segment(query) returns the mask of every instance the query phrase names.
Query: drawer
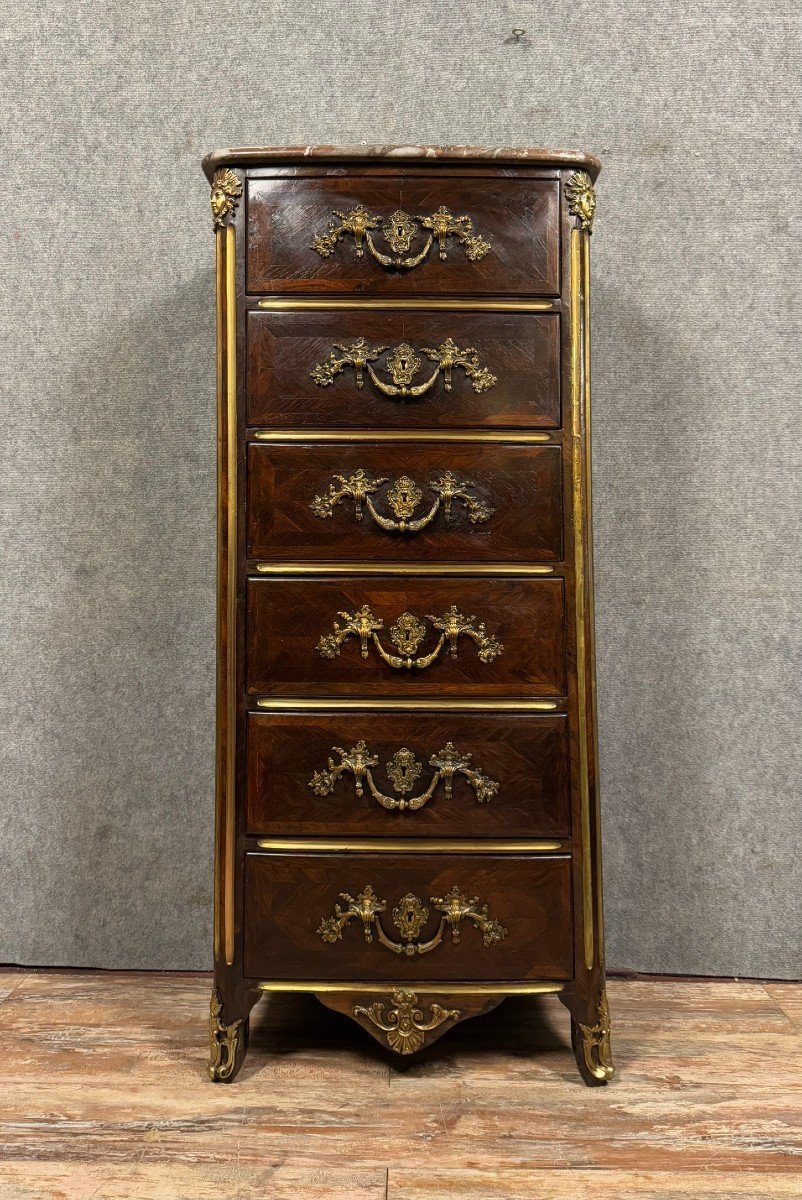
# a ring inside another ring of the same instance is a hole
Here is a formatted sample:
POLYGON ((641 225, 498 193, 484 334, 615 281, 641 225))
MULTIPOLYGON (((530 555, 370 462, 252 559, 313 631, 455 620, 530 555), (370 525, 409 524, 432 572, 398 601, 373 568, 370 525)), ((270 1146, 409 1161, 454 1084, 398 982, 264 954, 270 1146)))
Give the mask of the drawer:
POLYGON ((335 696, 472 695, 521 697, 566 694, 563 579, 507 578, 460 579, 425 576, 380 575, 371 577, 275 578, 251 579, 247 586, 247 686, 250 693, 293 696, 335 696))
POLYGON ((253 558, 272 560, 290 557, 318 560, 420 561, 424 560, 533 562, 562 559, 562 481, 560 448, 452 442, 429 444, 373 442, 309 444, 252 444, 248 451, 248 554, 253 558))
POLYGON ((418 310, 414 312, 349 310, 322 312, 251 311, 247 315, 247 423, 275 428, 342 427, 484 427, 556 428, 561 420, 559 355, 560 316, 549 314, 418 310), (431 359, 425 348, 439 355, 450 342, 459 350, 470 350, 469 372, 462 366, 452 366, 449 380, 440 358, 431 359), (412 372, 408 389, 425 386, 423 393, 402 395, 404 372, 412 372), (396 356, 397 348, 408 346, 419 364, 396 356), (362 367, 359 359, 380 349, 386 347, 362 367))
POLYGON ((555 295, 559 292, 559 181, 467 177, 384 177, 368 174, 349 174, 330 178, 250 180, 247 185, 247 290, 252 293, 277 292, 353 293, 413 296, 423 293, 555 295))
POLYGON ((343 980, 487 980, 568 979, 573 972, 570 858, 566 856, 325 854, 246 854, 245 881, 245 973, 249 978, 343 980))
POLYGON ((339 712, 249 714, 247 729, 247 830, 253 834, 283 836, 339 836, 525 838, 561 837, 570 835, 569 771, 567 717, 562 714, 545 715, 450 712, 379 712, 366 710, 339 712))

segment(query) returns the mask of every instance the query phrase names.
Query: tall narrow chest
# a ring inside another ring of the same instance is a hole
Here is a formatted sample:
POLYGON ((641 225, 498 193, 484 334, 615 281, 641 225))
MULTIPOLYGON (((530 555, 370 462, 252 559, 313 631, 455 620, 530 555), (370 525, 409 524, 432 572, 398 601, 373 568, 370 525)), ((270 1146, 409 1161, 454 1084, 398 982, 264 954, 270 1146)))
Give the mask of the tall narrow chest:
POLYGON ((246 1052, 250 1009, 265 992, 307 992, 353 1019, 395 1055, 417 1054, 463 1019, 486 1012, 510 995, 555 994, 569 1009, 576 1062, 587 1084, 605 1083, 612 1075, 604 969, 596 742, 589 438, 589 251, 598 164, 590 155, 554 151, 320 147, 220 151, 206 158, 216 243, 219 473, 217 800, 215 867, 215 977, 210 1019, 212 1080, 233 1080, 246 1052))

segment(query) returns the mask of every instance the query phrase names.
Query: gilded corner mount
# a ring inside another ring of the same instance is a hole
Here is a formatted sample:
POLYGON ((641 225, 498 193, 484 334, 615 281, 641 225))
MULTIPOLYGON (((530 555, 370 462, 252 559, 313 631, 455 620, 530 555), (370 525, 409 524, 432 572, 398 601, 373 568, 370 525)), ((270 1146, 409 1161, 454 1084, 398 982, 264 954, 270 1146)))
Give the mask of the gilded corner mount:
POLYGON ((211 186, 210 201, 214 231, 223 228, 227 222, 227 218, 235 213, 238 203, 243 191, 243 186, 241 181, 234 172, 227 168, 222 168, 215 172, 211 186))
POLYGON ((596 194, 590 175, 584 171, 574 172, 568 181, 565 190, 568 201, 569 212, 578 219, 578 228, 592 234, 593 223, 596 209, 596 194))

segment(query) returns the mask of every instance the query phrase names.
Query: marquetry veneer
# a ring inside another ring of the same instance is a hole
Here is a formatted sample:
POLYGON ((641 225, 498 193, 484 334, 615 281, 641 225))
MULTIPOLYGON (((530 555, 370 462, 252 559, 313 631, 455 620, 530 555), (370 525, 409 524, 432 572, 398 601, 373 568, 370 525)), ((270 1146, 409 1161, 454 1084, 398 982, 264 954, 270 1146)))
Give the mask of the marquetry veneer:
POLYGON ((206 158, 217 250, 219 499, 217 806, 215 893, 215 979, 210 1018, 212 1080, 231 1081, 243 1063, 251 1007, 265 991, 311 991, 398 1054, 414 1054, 459 1022, 520 993, 556 993, 570 1011, 575 1058, 587 1084, 602 1084, 612 1076, 605 988, 595 730, 589 440, 588 271, 597 160, 562 152, 319 148, 220 151, 206 158))

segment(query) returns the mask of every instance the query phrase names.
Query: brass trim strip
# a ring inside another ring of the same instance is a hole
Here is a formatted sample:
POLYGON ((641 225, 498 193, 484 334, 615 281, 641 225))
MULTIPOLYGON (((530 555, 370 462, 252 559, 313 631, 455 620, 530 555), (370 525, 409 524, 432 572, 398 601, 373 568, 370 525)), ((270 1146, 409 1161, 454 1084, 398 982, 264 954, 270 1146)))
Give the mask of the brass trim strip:
POLYGON ((477 701, 455 699, 446 701, 421 699, 411 700, 401 700, 278 698, 263 697, 256 700, 258 710, 282 712, 295 710, 300 711, 342 711, 363 710, 386 711, 391 710, 414 711, 458 711, 505 712, 509 711, 556 712, 560 706, 556 701, 536 700, 519 701, 515 700, 477 701))
POLYGON ((550 854, 563 849, 563 842, 554 840, 530 840, 482 841, 459 839, 444 840, 440 839, 320 838, 273 838, 258 840, 259 850, 276 852, 321 853, 329 852, 409 853, 469 854, 507 853, 512 854, 550 854))
MULTIPOLYGON (((564 990, 566 984, 545 981, 468 984, 447 981, 425 982, 415 980, 414 987, 418 993, 437 992, 456 995, 519 994, 525 995, 556 994, 564 990)), ((347 981, 327 982, 322 981, 271 980, 259 982, 258 986, 262 992, 314 993, 345 993, 356 991, 379 994, 391 993, 396 987, 409 987, 409 983, 347 981)))
POLYGON ((590 230, 583 238, 584 367, 584 417, 586 448, 586 501, 588 541, 587 568, 589 584, 588 604, 590 701, 594 755, 594 794, 596 849, 596 879, 594 891, 596 902, 595 930, 599 964, 604 968, 605 954, 603 908, 603 881, 599 779, 599 765, 596 672, 594 552, 592 485, 592 442, 590 344, 591 334, 590 307, 590 230))
POLYGON ((416 310, 534 312, 554 311, 558 304, 552 300, 533 300, 529 301, 513 300, 454 299, 336 299, 332 298, 318 299, 267 298, 257 301, 257 308, 270 311, 305 311, 354 310, 416 310))
POLYGON ((215 960, 221 954, 222 934, 223 886, 223 855, 225 786, 224 781, 224 725, 222 699, 224 677, 220 649, 220 621, 225 601, 225 560, 222 521, 224 498, 223 452, 224 448, 224 312, 225 290, 224 261, 224 234, 222 226, 215 229, 216 345, 217 451, 217 610, 216 705, 215 784, 215 848, 214 871, 214 910, 213 919, 215 960))
POLYGON ((258 429, 250 431, 250 437, 256 441, 276 443, 311 442, 374 442, 379 441, 418 442, 466 442, 473 443, 534 444, 547 443, 552 440, 552 434, 541 432, 528 433, 457 431, 412 430, 345 431, 341 430, 284 430, 280 431, 258 429))
POLYGON ((438 564, 416 563, 405 564, 357 563, 328 563, 318 564, 308 561, 289 563, 257 563, 254 568, 255 574, 251 578, 255 581, 268 576, 324 575, 376 575, 387 574, 420 575, 547 576, 554 574, 555 567, 538 564, 519 565, 501 564, 438 564))
POLYGON ((238 541, 236 364, 236 254, 234 225, 225 226, 226 368, 227 456, 227 598, 226 695, 227 721, 226 754, 225 882, 224 926, 226 964, 233 965, 235 949, 235 807, 236 785, 236 716, 237 545, 238 541))
POLYGON ((590 802, 588 764, 587 694, 586 679, 587 664, 585 594, 586 581, 585 564, 585 503, 582 405, 583 401, 584 329, 585 323, 581 305, 580 257, 582 233, 574 227, 571 232, 571 342, 572 452, 573 530, 574 540, 576 647, 578 716, 580 811, 582 842, 582 875, 584 950, 584 961, 587 969, 591 971, 594 961, 594 919, 591 862, 590 802))

